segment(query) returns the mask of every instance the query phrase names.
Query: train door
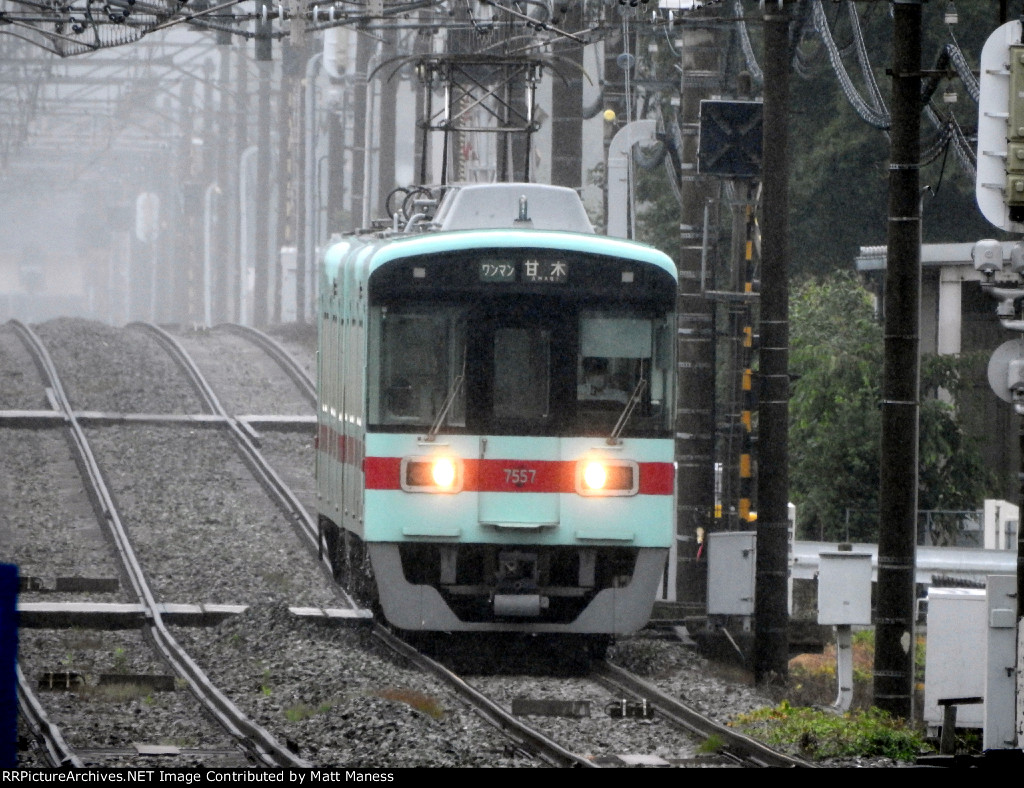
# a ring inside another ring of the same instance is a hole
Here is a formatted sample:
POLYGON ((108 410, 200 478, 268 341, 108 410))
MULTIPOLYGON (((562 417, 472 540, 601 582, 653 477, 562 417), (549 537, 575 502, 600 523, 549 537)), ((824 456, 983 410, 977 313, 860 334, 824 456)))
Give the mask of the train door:
POLYGON ((565 418, 566 394, 573 381, 568 377, 575 340, 573 324, 556 305, 535 305, 528 309, 514 302, 488 304, 478 315, 469 348, 472 410, 466 414, 469 428, 480 435, 478 518, 482 525, 498 529, 539 530, 558 525, 561 451, 560 430, 565 418))

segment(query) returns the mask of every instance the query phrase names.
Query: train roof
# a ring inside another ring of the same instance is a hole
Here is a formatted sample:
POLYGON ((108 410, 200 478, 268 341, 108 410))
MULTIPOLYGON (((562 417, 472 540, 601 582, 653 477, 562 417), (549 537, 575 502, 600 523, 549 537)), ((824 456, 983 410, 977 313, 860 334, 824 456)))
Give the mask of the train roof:
POLYGON ((637 242, 591 234, 538 230, 490 229, 424 233, 407 236, 398 235, 374 240, 351 238, 340 241, 328 248, 324 258, 324 275, 329 279, 335 278, 339 268, 346 260, 359 261, 367 277, 376 269, 392 261, 421 256, 431 256, 445 253, 499 248, 561 250, 566 252, 618 257, 654 265, 664 270, 677 280, 677 269, 672 259, 656 248, 637 242))
POLYGON ((567 187, 530 183, 489 183, 485 184, 464 184, 448 187, 431 222, 440 231, 499 228, 518 229, 557 230, 593 234, 594 230, 579 194, 567 187))
POLYGON ((362 275, 368 277, 376 268, 399 259, 481 249, 530 248, 619 257, 660 267, 677 280, 676 265, 667 255, 649 245, 595 234, 579 194, 571 188, 531 183, 487 183, 448 185, 433 217, 417 224, 411 221, 412 231, 402 232, 397 227, 378 235, 348 236, 328 248, 325 255, 323 273, 330 280, 336 278, 339 267, 347 261, 359 264, 362 275))

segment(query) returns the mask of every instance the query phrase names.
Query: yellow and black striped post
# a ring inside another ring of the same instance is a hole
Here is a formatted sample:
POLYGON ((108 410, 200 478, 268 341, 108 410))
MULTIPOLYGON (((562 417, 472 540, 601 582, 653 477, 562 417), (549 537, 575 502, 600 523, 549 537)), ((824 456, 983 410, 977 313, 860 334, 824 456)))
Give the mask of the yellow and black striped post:
POLYGON ((748 200, 746 208, 746 235, 744 251, 744 278, 743 291, 748 300, 744 301, 740 363, 742 370, 741 393, 742 399, 740 419, 742 425, 739 464, 738 516, 741 523, 750 523, 756 517, 752 509, 753 483, 753 464, 752 460, 753 438, 753 422, 752 415, 754 404, 752 361, 754 341, 752 297, 754 292, 754 243, 755 221, 753 207, 748 200))

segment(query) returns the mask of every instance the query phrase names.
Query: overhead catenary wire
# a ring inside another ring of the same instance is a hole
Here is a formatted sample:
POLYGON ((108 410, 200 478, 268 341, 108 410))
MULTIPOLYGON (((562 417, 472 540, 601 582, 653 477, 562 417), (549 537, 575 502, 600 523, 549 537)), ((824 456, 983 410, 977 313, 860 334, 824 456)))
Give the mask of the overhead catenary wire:
MULTIPOLYGON (((891 117, 882 100, 873 76, 869 80, 868 88, 870 96, 870 102, 863 97, 848 74, 826 20, 821 0, 814 0, 813 9, 814 26, 825 47, 832 67, 839 81, 840 86, 850 103, 861 118, 876 128, 887 131, 891 125, 891 117)), ((866 59, 866 49, 858 44, 857 53, 861 66, 862 73, 872 74, 870 64, 866 59)), ((862 38, 862 33, 858 23, 855 27, 855 36, 862 38)))
MULTIPOLYGON (((891 124, 891 116, 875 78, 855 3, 845 0, 852 36, 851 44, 841 48, 835 40, 821 0, 802 0, 799 11, 809 13, 809 20, 799 15, 792 34, 797 40, 811 30, 823 45, 833 71, 847 100, 861 118, 875 128, 887 132, 891 124), (857 88, 842 59, 845 49, 852 49, 865 87, 863 92, 857 88)), ((952 145, 954 154, 961 169, 973 178, 976 173, 976 158, 973 141, 954 118, 944 119, 927 103, 942 77, 938 72, 949 71, 958 77, 972 101, 977 103, 980 96, 979 83, 951 30, 951 41, 944 46, 931 70, 933 77, 922 84, 925 116, 940 134, 922 157, 922 161, 932 161, 940 155, 945 145, 952 145)), ((763 75, 750 41, 741 0, 734 0, 735 21, 746 66, 755 82, 762 83, 763 75)), ((816 55, 795 47, 791 63, 794 71, 806 79, 811 76, 810 65, 816 55)))
POLYGON ((747 69, 755 83, 763 84, 763 73, 757 61, 744 18, 744 13, 741 0, 734 0, 734 13, 737 20, 736 26, 747 69))

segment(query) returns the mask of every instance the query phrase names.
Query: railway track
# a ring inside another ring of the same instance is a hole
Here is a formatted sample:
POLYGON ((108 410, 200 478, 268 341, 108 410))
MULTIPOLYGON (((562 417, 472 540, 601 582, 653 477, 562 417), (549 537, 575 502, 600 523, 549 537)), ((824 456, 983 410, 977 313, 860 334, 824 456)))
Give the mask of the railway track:
MULTIPOLYGON (((173 579, 162 582, 160 595, 145 586, 154 554, 168 563, 170 537, 187 529, 171 527, 161 532, 151 526, 121 524, 117 503, 153 494, 144 491, 143 449, 127 452, 139 432, 142 446, 166 445, 166 453, 192 453, 187 464, 200 464, 202 443, 224 443, 223 434, 230 435, 234 450, 268 492, 280 514, 295 530, 311 565, 324 576, 325 564, 315 565, 315 528, 306 508, 257 448, 272 434, 289 431, 288 418, 301 420, 302 413, 232 415, 201 371, 202 353, 189 358, 192 339, 139 323, 123 334, 144 337, 165 350, 177 369, 186 370, 198 404, 178 409, 204 412, 168 414, 117 414, 113 403, 77 416, 53 373, 52 400, 62 405, 52 424, 68 423, 80 456, 93 454, 92 444, 104 446, 87 477, 114 482, 115 493, 94 491, 95 506, 111 529, 125 532, 117 540, 119 554, 130 556, 125 573, 144 613, 142 617, 162 653, 198 693, 214 688, 212 706, 216 714, 238 714, 233 740, 247 740, 248 763, 263 765, 423 765, 424 720, 441 707, 441 720, 461 731, 464 742, 449 740, 443 747, 476 749, 461 755, 471 765, 545 765, 579 767, 622 764, 596 756, 600 749, 543 732, 543 726, 395 638, 384 627, 354 627, 322 605, 284 605, 279 594, 273 604, 244 604, 254 597, 252 588, 220 584, 218 592, 239 603, 234 612, 206 618, 217 623, 206 627, 182 626, 187 617, 165 599, 178 587, 173 579), (335 739, 374 738, 398 729, 399 742, 387 748, 392 761, 371 760, 360 743, 326 742, 322 731, 331 729, 335 739), (481 719, 504 733, 499 737, 478 732, 481 719), (396 723, 393 714, 405 706, 418 712, 396 723), (178 447, 173 433, 187 433, 186 448, 178 447), (144 560, 134 555, 133 541, 143 548, 144 560), (125 464, 117 465, 117 455, 130 454, 125 464), (400 667, 408 659, 414 667, 400 667)), ((50 761, 74 766, 81 762, 147 757, 124 747, 81 746, 61 751, 60 732, 44 712, 29 725, 38 737, 55 730, 50 761)), ((188 759, 218 759, 239 747, 234 744, 178 748, 188 759)), ((802 765, 783 758, 773 763, 764 751, 746 763, 756 765, 802 765)), ((304 375, 298 366, 288 375, 299 394, 296 410, 310 407, 294 377, 304 375)), ((40 707, 27 680, 22 708, 40 707)), ((212 333, 227 333, 253 342, 252 332, 224 328, 212 333)), ((657 709, 659 719, 669 720, 669 703, 660 698, 657 709)), ((207 541, 218 538, 212 522, 205 528, 207 541)), ((729 745, 732 756, 742 758, 739 745, 729 745)), ((111 391, 122 391, 127 384, 112 382, 111 391)), ((97 402, 84 394, 78 398, 96 407, 97 402)), ((608 691, 625 696, 622 687, 608 691)), ((291 558, 289 570, 300 562, 291 558)))
MULTIPOLYGON (((318 531, 315 519, 282 478, 261 453, 258 447, 258 439, 250 423, 229 414, 220 401, 213 387, 177 338, 166 331, 152 324, 135 323, 128 326, 145 332, 154 338, 184 373, 210 413, 220 417, 227 428, 236 448, 260 485, 274 500, 296 532, 312 549, 318 549, 318 531)), ((319 561, 329 577, 331 572, 325 557, 319 561)), ((311 430, 312 422, 305 422, 311 430)), ((350 606, 355 606, 349 598, 350 606)))
MULTIPOLYGON (((187 685, 203 707, 246 754, 250 763, 272 766, 304 767, 310 765, 275 740, 262 728, 251 721, 222 693, 212 684, 187 651, 181 648, 164 621, 164 608, 158 603, 134 550, 102 472, 83 429, 63 387, 55 366, 39 337, 25 325, 13 322, 12 327, 28 349, 44 376, 47 390, 66 424, 75 459, 80 467, 98 518, 116 547, 121 564, 122 573, 127 577, 145 623, 145 633, 178 678, 187 685)), ((56 737, 48 736, 47 750, 60 751, 60 744, 56 737)), ((25 681, 18 688, 27 701, 32 689, 25 681)), ((61 764, 74 757, 72 752, 60 752, 61 764)), ((52 726, 41 726, 40 731, 52 734, 52 726)), ((65 671, 69 685, 73 686, 70 671, 65 671)), ((28 609, 42 617, 43 609, 28 609)))
POLYGON ((688 730, 704 741, 716 740, 715 755, 735 765, 777 768, 806 768, 811 766, 810 762, 778 752, 758 741, 706 717, 675 698, 670 696, 654 685, 607 661, 601 660, 593 665, 593 677, 623 700, 622 716, 626 715, 629 709, 637 710, 639 703, 643 714, 647 711, 660 716, 681 730, 688 730))

